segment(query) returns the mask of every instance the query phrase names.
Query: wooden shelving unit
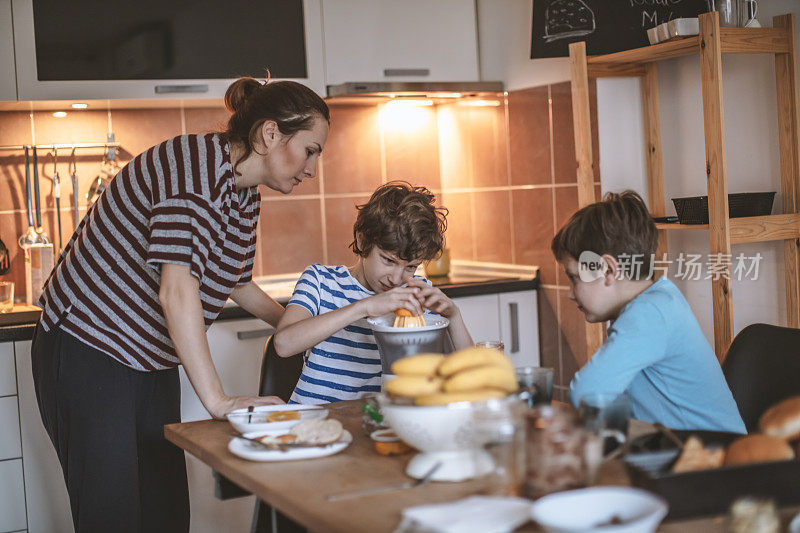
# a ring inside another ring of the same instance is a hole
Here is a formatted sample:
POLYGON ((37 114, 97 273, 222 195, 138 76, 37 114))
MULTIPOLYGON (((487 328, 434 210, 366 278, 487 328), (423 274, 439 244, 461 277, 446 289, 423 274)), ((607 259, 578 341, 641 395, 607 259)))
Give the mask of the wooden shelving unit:
MULTIPOLYGON (((570 44, 572 96, 579 206, 595 202, 594 195, 588 85, 588 78, 631 76, 640 77, 644 119, 647 178, 650 210, 653 216, 665 216, 665 203, 659 113, 657 61, 683 56, 700 55, 707 180, 709 201, 709 225, 656 224, 659 231, 659 258, 667 251, 666 230, 708 229, 711 254, 731 254, 731 244, 783 240, 785 256, 787 324, 800 329, 800 145, 798 141, 798 96, 796 72, 796 45, 794 35, 794 16, 790 14, 773 17, 773 28, 720 28, 717 12, 700 15, 700 35, 602 56, 587 57, 584 42, 570 44), (728 193, 725 145, 721 56, 730 53, 774 54, 776 76, 781 180, 784 214, 730 219, 728 211, 728 193)), ((733 338, 733 298, 729 265, 727 275, 712 281, 715 351, 721 362, 733 338)), ((590 357, 603 342, 603 324, 587 324, 587 349, 590 357)))

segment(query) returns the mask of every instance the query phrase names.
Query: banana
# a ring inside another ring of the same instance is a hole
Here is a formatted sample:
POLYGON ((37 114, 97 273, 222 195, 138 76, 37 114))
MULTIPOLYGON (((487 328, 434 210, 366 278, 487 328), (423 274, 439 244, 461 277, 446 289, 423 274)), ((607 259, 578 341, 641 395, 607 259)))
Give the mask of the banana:
POLYGON ((488 388, 498 389, 509 393, 514 392, 518 389, 517 380, 512 368, 508 365, 504 364, 496 365, 497 364, 470 368, 457 373, 446 380, 443 385, 444 392, 463 392, 483 389, 488 388))
POLYGON ((505 392, 497 389, 484 389, 465 392, 446 392, 426 395, 417 397, 415 401, 416 405, 421 406, 443 405, 455 402, 460 402, 464 401, 477 402, 484 401, 495 398, 501 398, 507 395, 505 392))
POLYGON ((425 353, 427 354, 419 354, 403 358, 393 363, 391 367, 392 373, 401 376, 420 376, 435 377, 438 367, 445 357, 441 354, 425 353))
POLYGON ((432 394, 436 393, 440 391, 442 382, 441 378, 433 377, 420 376, 400 375, 386 382, 385 387, 387 393, 398 396, 413 397, 432 394))
POLYGON ((439 372, 441 376, 447 377, 459 372, 473 367, 489 365, 500 365, 504 364, 512 368, 510 360, 501 352, 497 350, 489 348, 468 348, 456 352, 450 355, 443 361, 439 367, 439 372))

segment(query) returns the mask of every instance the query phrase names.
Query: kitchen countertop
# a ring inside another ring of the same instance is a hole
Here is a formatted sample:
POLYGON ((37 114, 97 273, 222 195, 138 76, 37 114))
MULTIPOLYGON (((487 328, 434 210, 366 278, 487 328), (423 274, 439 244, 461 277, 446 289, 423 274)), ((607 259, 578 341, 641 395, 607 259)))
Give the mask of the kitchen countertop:
MULTIPOLYGON (((443 291, 450 298, 530 290, 537 290, 539 286, 539 267, 460 261, 452 261, 451 273, 449 277, 431 278, 432 283, 443 291)), ((288 302, 300 273, 256 278, 258 285, 284 306, 288 302)), ((0 342, 22 341, 31 339, 35 328, 35 320, 27 317, 25 322, 19 324, 0 326, 0 342)), ((249 313, 230 300, 220 314, 217 320, 229 320, 254 317, 249 313)))

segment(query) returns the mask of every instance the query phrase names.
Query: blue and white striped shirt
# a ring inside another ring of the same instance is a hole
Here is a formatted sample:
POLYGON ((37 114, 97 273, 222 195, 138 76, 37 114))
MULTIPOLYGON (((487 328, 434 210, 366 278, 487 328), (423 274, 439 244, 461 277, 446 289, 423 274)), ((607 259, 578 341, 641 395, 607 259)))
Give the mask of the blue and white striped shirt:
MULTIPOLYGON (((289 403, 317 404, 355 399, 379 392, 381 387, 381 361, 372 331, 365 319, 361 319, 332 335, 306 352, 306 361, 299 381, 289 403)), ((306 268, 295 287, 293 295, 288 305, 298 305, 309 311, 313 317, 344 307, 374 294, 358 282, 350 273, 346 266, 327 266, 315 264, 306 268)))
MULTIPOLYGON (((381 392, 381 360, 372 330, 365 319, 360 319, 335 333, 306 352, 304 368, 289 403, 318 404, 361 398, 381 392)), ((287 305, 298 305, 309 311, 313 317, 338 309, 375 294, 368 290, 353 277, 346 266, 329 266, 314 264, 306 268, 296 285, 291 299, 287 305)))

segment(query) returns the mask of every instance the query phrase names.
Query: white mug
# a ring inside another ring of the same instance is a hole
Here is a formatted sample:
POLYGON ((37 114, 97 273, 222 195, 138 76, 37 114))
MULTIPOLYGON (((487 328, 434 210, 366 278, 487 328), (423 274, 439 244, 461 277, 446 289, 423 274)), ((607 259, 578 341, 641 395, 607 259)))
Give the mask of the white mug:
POLYGON ((757 0, 741 0, 740 12, 741 24, 742 27, 760 27, 760 25, 756 19, 758 8, 757 0), (752 4, 752 10, 750 5, 748 4, 752 4))

